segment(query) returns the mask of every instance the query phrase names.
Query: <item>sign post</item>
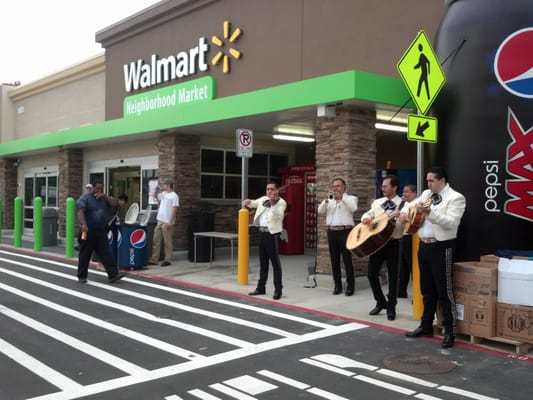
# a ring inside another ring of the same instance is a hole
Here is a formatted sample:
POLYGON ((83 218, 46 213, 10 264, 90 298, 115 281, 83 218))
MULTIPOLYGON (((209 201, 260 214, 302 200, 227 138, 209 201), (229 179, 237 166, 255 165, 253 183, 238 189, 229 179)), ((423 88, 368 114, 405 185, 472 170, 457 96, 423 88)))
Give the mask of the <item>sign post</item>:
POLYGON ((236 156, 242 158, 242 164, 241 175, 242 179, 241 184, 241 210, 239 211, 238 232, 238 284, 243 285, 248 285, 249 257, 249 210, 243 206, 244 201, 248 196, 248 158, 253 157, 253 130, 249 129, 236 129, 236 156))
MULTIPOLYGON (((420 192, 423 187, 423 163, 424 155, 423 142, 437 143, 437 119, 425 116, 444 84, 446 79, 438 59, 423 29, 418 34, 398 63, 397 68, 419 112, 419 115, 408 115, 408 140, 417 141, 417 187, 420 192)), ((413 316, 416 320, 421 318, 422 299, 419 286, 413 285, 413 316)), ((412 261, 413 283, 419 272, 418 259, 416 256, 418 241, 415 233, 413 243, 413 256, 412 261)))

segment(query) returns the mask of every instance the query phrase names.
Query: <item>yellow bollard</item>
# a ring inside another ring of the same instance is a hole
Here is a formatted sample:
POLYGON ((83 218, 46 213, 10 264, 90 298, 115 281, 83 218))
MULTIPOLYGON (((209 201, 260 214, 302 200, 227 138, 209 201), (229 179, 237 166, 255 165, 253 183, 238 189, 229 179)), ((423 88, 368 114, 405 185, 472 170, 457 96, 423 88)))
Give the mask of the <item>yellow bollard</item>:
POLYGON ((420 273, 418 261, 419 238, 418 234, 412 234, 412 282, 413 304, 413 320, 421 320, 423 312, 423 303, 420 286, 420 273))
POLYGON ((243 285, 248 285, 249 256, 249 209, 243 208, 239 210, 238 225, 238 284, 243 285))

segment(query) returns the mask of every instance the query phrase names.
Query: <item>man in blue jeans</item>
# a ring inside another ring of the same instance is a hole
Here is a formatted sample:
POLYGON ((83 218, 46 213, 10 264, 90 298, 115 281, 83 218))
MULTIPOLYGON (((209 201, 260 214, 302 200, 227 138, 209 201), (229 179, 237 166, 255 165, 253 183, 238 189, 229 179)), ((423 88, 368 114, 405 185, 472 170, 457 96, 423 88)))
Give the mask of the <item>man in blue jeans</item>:
POLYGON ((103 183, 99 181, 94 182, 92 191, 83 194, 76 202, 77 217, 81 225, 81 235, 77 277, 80 283, 86 283, 88 275, 88 267, 93 251, 97 256, 104 266, 109 278, 109 282, 112 283, 122 278, 125 274, 120 272, 112 256, 109 251, 106 226, 109 209, 116 207, 117 203, 116 199, 106 195, 103 191, 103 183))

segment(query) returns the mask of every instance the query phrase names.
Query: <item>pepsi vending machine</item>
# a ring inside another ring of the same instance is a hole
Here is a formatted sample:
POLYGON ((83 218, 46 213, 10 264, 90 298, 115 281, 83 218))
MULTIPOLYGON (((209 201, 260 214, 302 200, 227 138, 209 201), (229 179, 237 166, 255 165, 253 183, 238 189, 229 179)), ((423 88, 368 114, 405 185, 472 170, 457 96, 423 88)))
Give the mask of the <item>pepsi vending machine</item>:
MULTIPOLYGON (((306 181, 308 174, 314 175, 316 169, 314 164, 298 164, 280 169, 282 179, 280 195, 287 203, 287 213, 284 220, 284 228, 287 233, 281 236, 286 240, 281 239, 279 248, 280 254, 289 255, 304 254, 304 250, 307 236, 306 231, 314 229, 306 223, 307 205, 306 194, 307 196, 307 183, 306 181)), ((308 191, 314 195, 314 191, 308 191)))
POLYGON ((117 239, 117 264, 118 268, 137 269, 145 267, 147 263, 147 234, 145 226, 141 226, 137 220, 139 213, 139 205, 135 203, 129 207, 125 217, 125 224, 118 226, 117 239))

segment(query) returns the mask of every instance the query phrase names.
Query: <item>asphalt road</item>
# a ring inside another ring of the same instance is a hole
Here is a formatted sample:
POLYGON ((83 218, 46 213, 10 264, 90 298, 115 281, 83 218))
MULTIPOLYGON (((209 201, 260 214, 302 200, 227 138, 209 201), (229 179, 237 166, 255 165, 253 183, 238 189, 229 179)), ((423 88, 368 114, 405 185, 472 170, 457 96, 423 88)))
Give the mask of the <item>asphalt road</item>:
POLYGON ((64 261, 0 251, 0 399, 95 399, 189 400, 354 399, 530 399, 529 383, 533 372, 533 363, 488 352, 481 352, 467 346, 444 350, 435 341, 407 339, 397 332, 370 327, 357 322, 236 295, 183 285, 175 281, 130 276, 114 284, 108 284, 105 274, 91 270, 88 284, 78 284, 75 266, 64 261))

